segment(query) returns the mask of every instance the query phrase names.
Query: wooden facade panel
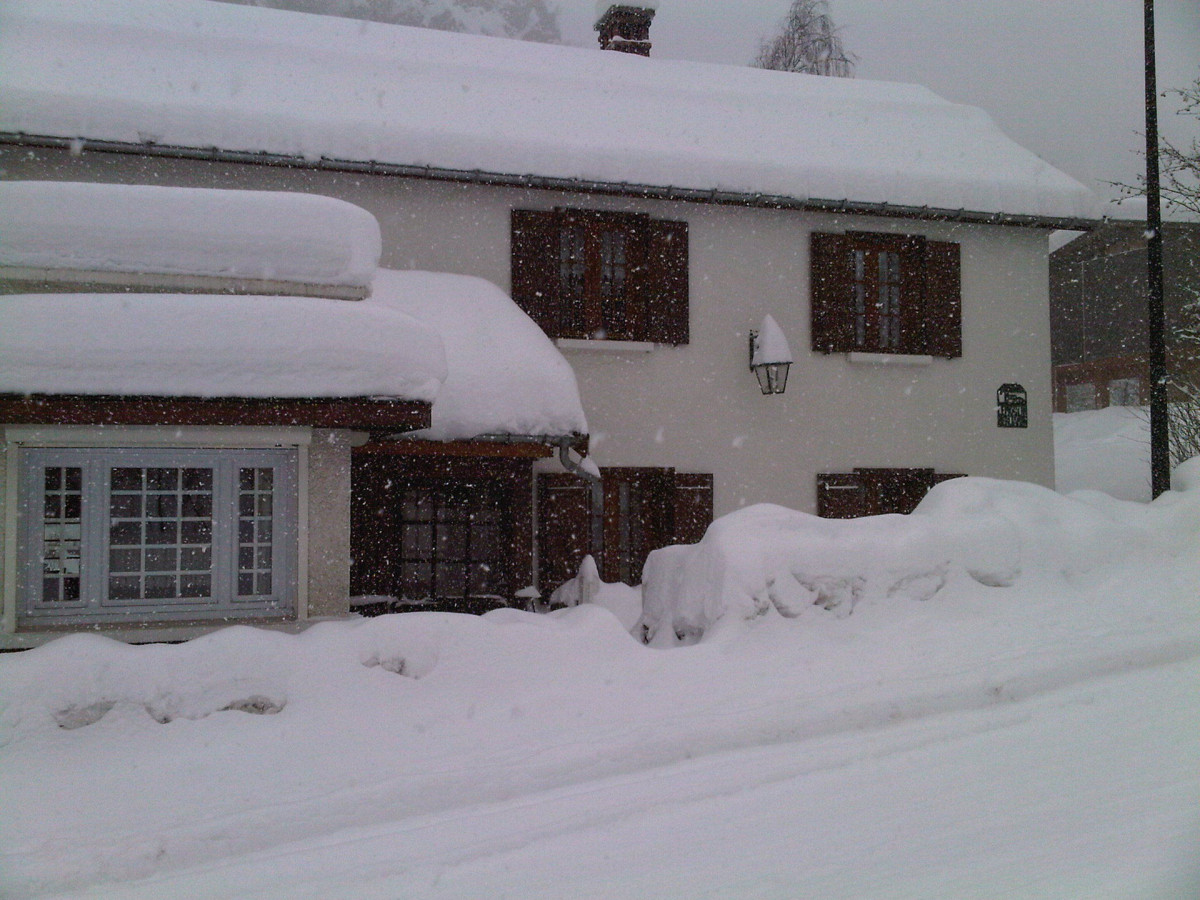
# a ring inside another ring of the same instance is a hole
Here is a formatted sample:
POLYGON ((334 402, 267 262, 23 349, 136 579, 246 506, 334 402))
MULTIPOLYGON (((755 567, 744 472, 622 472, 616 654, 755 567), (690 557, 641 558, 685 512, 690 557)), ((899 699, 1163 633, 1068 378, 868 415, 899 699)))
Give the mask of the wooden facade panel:
POLYGON ((121 396, 0 395, 0 421, 8 424, 75 425, 256 426, 301 426, 399 432, 428 428, 431 423, 431 404, 419 401, 364 398, 303 399, 285 398, 216 398, 121 396))
POLYGON ((588 554, 590 542, 591 490, 585 479, 565 473, 543 473, 538 475, 537 507, 538 569, 538 585, 544 599, 563 582, 574 578, 584 557, 588 554))

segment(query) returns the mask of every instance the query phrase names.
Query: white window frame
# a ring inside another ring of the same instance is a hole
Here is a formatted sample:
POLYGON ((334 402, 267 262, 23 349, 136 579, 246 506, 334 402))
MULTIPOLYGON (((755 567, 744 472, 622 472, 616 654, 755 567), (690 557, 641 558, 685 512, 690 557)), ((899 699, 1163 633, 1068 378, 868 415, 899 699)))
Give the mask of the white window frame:
POLYGON ((16 625, 23 630, 45 626, 87 624, 133 624, 296 616, 300 575, 300 449, 277 445, 264 447, 97 446, 37 446, 21 448, 15 487, 21 500, 16 532, 17 553, 16 625), (209 600, 115 600, 107 599, 109 499, 108 474, 113 466, 148 467, 194 466, 214 468, 213 597, 209 600), (79 603, 40 603, 43 483, 45 466, 77 466, 86 468, 82 535, 86 570, 79 603), (272 468, 275 474, 272 496, 275 509, 272 548, 272 593, 238 600, 236 589, 237 566, 238 470, 245 467, 272 468))

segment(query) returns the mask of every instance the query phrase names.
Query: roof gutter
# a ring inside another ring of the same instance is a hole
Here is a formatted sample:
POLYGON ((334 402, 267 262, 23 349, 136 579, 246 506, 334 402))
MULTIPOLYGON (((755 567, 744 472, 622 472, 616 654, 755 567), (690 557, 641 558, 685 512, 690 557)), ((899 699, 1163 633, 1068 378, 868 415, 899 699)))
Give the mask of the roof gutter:
POLYGON ((804 198, 781 195, 598 181, 527 174, 513 174, 415 165, 327 158, 310 159, 303 156, 149 143, 122 142, 0 132, 0 144, 65 149, 75 154, 88 151, 269 166, 415 178, 441 181, 637 198, 783 210, 797 210, 962 223, 1063 230, 1090 231, 1102 223, 1098 219, 998 213, 834 199, 804 198))

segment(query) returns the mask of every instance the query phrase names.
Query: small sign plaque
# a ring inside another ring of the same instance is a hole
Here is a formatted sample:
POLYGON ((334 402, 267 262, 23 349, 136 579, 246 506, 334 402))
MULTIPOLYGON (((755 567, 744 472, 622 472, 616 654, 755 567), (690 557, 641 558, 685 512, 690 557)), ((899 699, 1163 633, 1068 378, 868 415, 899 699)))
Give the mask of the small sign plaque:
POLYGON ((1014 383, 1005 383, 997 390, 997 425, 1001 428, 1028 428, 1028 417, 1027 394, 1022 385, 1014 383))

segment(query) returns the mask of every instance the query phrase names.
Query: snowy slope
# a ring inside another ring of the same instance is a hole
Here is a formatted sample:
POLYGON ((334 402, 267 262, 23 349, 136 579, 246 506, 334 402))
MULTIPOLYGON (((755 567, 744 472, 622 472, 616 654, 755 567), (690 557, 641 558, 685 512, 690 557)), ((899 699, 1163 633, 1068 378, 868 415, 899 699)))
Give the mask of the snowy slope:
POLYGON ((1142 527, 1146 540, 1118 555, 1097 555, 1089 571, 1063 578, 1071 556, 1056 557, 1062 521, 1043 521, 1038 504, 1026 508, 1023 539, 1042 548, 1023 577, 1003 589, 961 578, 924 601, 911 595, 863 600, 847 617, 815 607, 796 619, 768 613, 720 630, 696 646, 657 651, 634 641, 610 613, 590 605, 542 617, 506 610, 481 618, 421 613, 315 626, 296 636, 238 627, 180 645, 130 647, 93 635, 71 636, 0 661, 0 891, 11 897, 563 897, 1180 898, 1200 889, 1200 732, 1195 728, 1200 670, 1200 480, 1146 507, 1111 502, 1114 527, 1142 527))
POLYGON ((1072 413, 1054 413, 1053 420, 1055 451, 1055 488, 1064 494, 1080 490, 1102 491, 1118 499, 1145 502, 1150 499, 1150 435, 1148 410, 1144 408, 1115 406, 1072 413))
POLYGON ((1099 203, 1086 188, 1014 143, 980 110, 947 102, 923 87, 655 59, 189 0, 3 0, 0 14, 0 131, 60 137, 388 163, 398 165, 756 194, 1051 217, 1096 217, 1099 203))

